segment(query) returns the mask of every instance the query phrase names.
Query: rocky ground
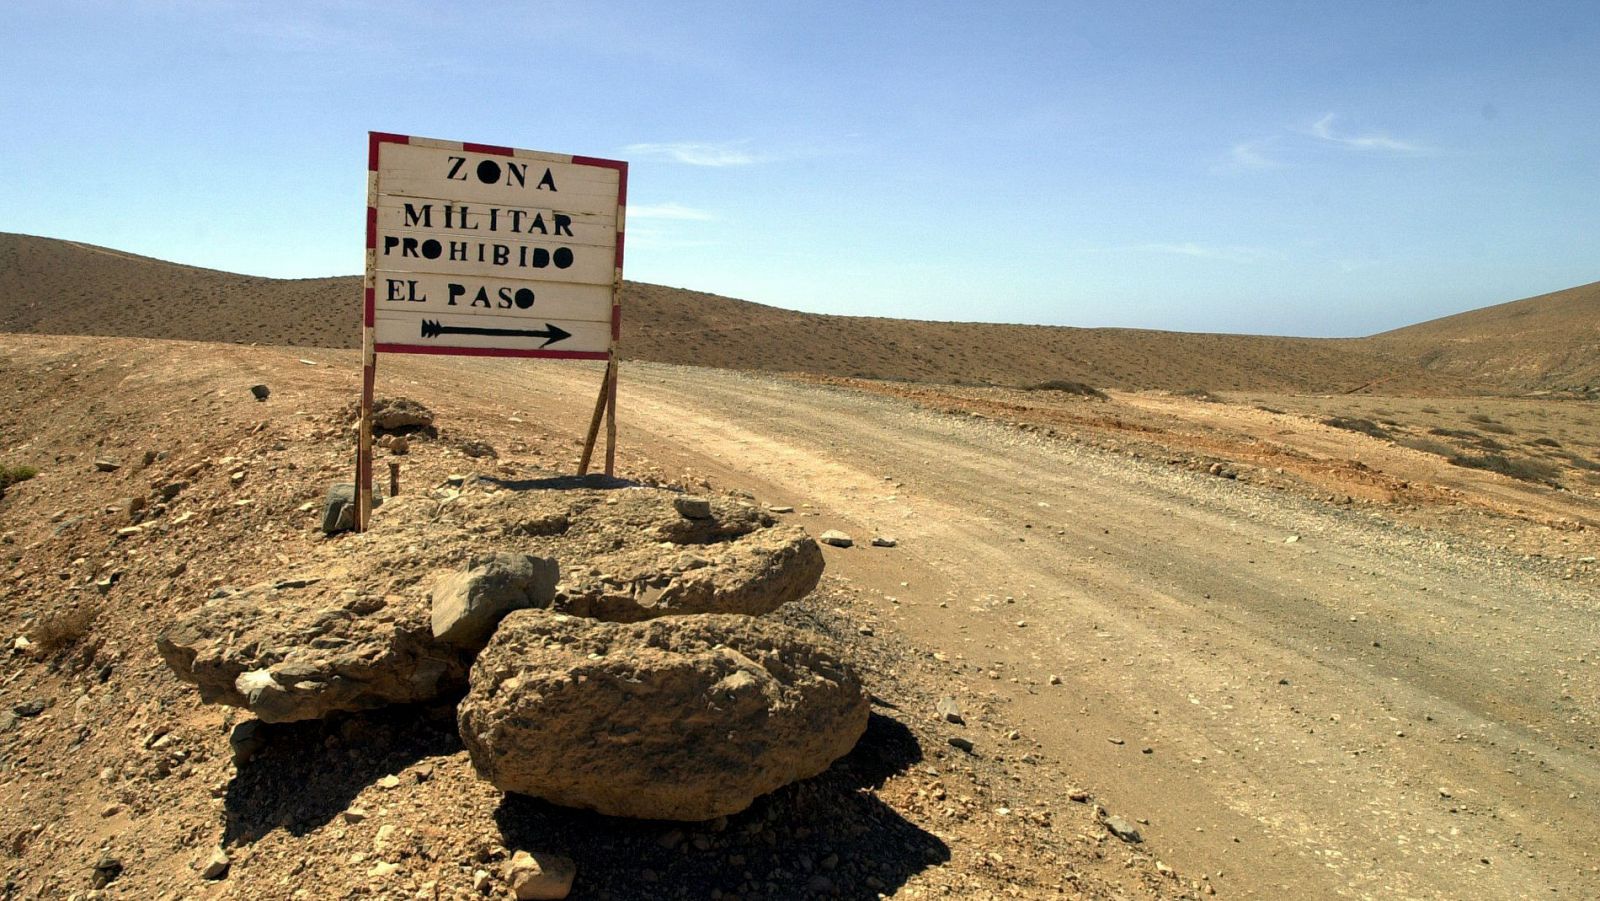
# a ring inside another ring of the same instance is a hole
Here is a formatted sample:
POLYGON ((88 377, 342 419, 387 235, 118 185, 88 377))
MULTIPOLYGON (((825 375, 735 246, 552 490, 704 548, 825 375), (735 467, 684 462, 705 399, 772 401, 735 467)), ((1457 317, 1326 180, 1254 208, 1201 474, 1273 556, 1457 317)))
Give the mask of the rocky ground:
MULTIPOLYGON (((7 897, 153 898, 509 897, 503 865, 518 850, 561 853, 577 861, 576 898, 792 898, 1118 896, 1180 897, 1210 893, 1209 875, 1175 873, 1141 837, 1138 817, 1101 807, 1075 767, 1019 730, 996 693, 970 690, 958 659, 913 641, 876 611, 893 601, 838 576, 768 615, 836 643, 872 693, 872 714, 861 742, 824 774, 769 794, 741 813, 693 824, 612 818, 500 792, 475 774, 455 721, 456 698, 258 726, 229 743, 248 712, 207 704, 158 655, 156 637, 205 605, 257 584, 285 594, 355 586, 374 596, 405 595, 480 551, 514 541, 535 551, 552 516, 582 517, 543 508, 547 497, 573 488, 600 505, 638 485, 713 495, 719 504, 769 507, 630 447, 617 480, 571 485, 572 427, 508 409, 486 394, 444 410, 436 435, 418 434, 379 461, 401 463, 401 494, 385 503, 367 535, 322 533, 323 493, 350 473, 349 373, 290 351, 112 339, 7 339, 0 386, 0 463, 34 465, 39 475, 11 486, 0 500, 0 549, 8 601, 0 615, 8 662, 0 679, 0 860, 7 897)), ((619 578, 644 550, 601 530, 582 548, 592 571, 571 570, 566 598, 590 607, 673 604, 668 587, 619 578)), ((793 514, 765 513, 776 525, 793 514)))

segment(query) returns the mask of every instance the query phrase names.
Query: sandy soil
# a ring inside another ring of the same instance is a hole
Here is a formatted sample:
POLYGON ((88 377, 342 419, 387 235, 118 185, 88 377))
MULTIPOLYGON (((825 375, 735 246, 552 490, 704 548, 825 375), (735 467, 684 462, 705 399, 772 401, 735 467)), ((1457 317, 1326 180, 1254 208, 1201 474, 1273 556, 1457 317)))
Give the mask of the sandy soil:
MULTIPOLYGON (((834 592, 819 611, 872 631, 862 652, 882 671, 931 766, 945 780, 964 772, 965 817, 943 814, 926 771, 915 767, 871 790, 903 820, 950 849, 945 862, 907 867, 885 886, 905 896, 1202 893, 1241 897, 1592 897, 1600 892, 1600 829, 1592 815, 1600 774, 1594 736, 1600 718, 1592 498, 1451 467, 1303 415, 1154 395, 1118 396, 1110 403, 847 385, 636 363, 623 371, 620 464, 624 476, 748 491, 814 530, 845 529, 858 546, 827 551, 834 592), (1087 807, 1065 800, 1079 786, 1145 834, 1134 854, 1096 833, 1087 807), (938 745, 950 733, 927 707, 946 694, 965 706, 981 766, 938 745), (874 536, 894 537, 897 547, 870 547, 874 536)), ((60 393, 97 389, 110 399, 91 425, 120 449, 168 436, 200 444, 211 426, 249 435, 259 414, 239 397, 254 380, 282 385, 267 434, 285 433, 315 467, 281 471, 283 516, 319 492, 348 449, 307 424, 355 391, 352 354, 251 348, 231 358, 203 345, 7 338, 8 359, 61 357, 60 393), (119 408, 118 385, 148 405, 119 408), (197 401, 190 411, 160 407, 184 396, 197 401)), ((599 375, 588 366, 386 357, 379 391, 412 395, 506 452, 500 464, 562 468, 587 415, 599 375)), ((44 760, 11 771, 7 790, 24 802, 0 818, 11 835, 59 804, 92 823, 95 794, 47 791, 39 780, 52 772, 76 778, 66 735, 44 760)), ((25 540, 50 526, 16 519, 83 483, 93 444, 66 454, 60 433, 38 481, 0 509, 25 540)), ((305 833, 269 831, 263 871, 344 851, 330 824, 305 833)), ((44 448, 13 430, 60 431, 66 408, 6 418, 8 459, 44 448)), ((202 850, 217 813, 176 786, 163 795, 202 850)), ((307 524, 284 527, 266 517, 256 523, 278 555, 291 558, 307 524)), ((406 460, 407 478, 426 482, 464 457, 406 460)), ((213 759, 190 793, 227 778, 227 764, 213 759)), ((85 838, 30 866, 63 868, 85 838)), ((228 550, 226 565, 250 568, 261 547, 228 550)), ((162 702, 181 713, 193 698, 167 685, 162 702)), ((32 591, 70 557, 27 572, 32 591)), ((192 593, 210 584, 194 573, 174 587, 192 593)), ((59 677, 26 669, 41 685, 59 677)))

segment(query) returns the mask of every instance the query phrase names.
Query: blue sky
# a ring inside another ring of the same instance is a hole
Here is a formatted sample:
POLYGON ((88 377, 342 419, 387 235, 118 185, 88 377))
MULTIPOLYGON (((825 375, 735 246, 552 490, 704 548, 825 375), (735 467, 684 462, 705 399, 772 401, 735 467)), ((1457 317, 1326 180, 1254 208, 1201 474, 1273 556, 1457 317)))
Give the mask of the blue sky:
POLYGON ((358 273, 361 266, 368 129, 630 160, 627 277, 809 311, 914 318, 1310 335, 1356 335, 1600 279, 1600 7, 1589 3, 1372 2, 840 3, 499 3, 12 0, 0 44, 0 230, 63 237, 230 271, 289 277, 358 273))

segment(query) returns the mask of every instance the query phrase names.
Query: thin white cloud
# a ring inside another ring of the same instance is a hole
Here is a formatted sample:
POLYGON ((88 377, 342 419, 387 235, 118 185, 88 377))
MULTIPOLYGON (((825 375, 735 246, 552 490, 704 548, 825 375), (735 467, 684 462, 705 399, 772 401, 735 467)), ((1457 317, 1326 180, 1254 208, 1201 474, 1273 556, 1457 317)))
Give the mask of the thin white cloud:
POLYGON ((1133 253, 1166 255, 1238 263, 1255 263, 1265 255, 1262 250, 1255 247, 1236 245, 1211 245, 1194 242, 1156 242, 1149 243, 1091 248, 1085 248, 1090 253, 1133 253))
POLYGON ((690 142, 674 142, 670 143, 638 143, 627 146, 627 152, 635 156, 661 156, 689 165, 713 167, 742 166, 757 163, 757 158, 741 147, 744 142, 712 143, 690 142))
POLYGON ((630 204, 627 209, 627 215, 630 220, 652 219, 657 220, 698 221, 710 221, 716 218, 711 212, 674 203, 664 203, 649 205, 638 205, 630 204))
POLYGON ((1243 142, 1233 145, 1230 154, 1230 161, 1241 168, 1276 168, 1284 164, 1268 154, 1268 148, 1276 142, 1276 138, 1266 138, 1260 140, 1243 142))
POLYGON ((1311 125, 1309 133, 1314 137, 1325 142, 1362 151, 1373 151, 1406 154, 1418 154, 1428 152, 1428 148, 1412 142, 1398 139, 1379 133, 1361 135, 1353 134, 1341 134, 1334 131, 1333 126, 1336 114, 1330 112, 1311 125))

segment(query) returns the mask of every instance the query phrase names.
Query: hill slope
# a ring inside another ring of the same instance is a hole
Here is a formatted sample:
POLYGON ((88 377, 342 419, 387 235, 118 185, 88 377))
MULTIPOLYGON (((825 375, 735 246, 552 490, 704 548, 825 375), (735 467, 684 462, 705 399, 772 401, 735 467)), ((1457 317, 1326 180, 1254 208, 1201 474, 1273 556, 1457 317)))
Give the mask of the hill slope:
POLYGON ((1356 347, 1394 360, 1416 363, 1437 372, 1525 388, 1568 388, 1600 385, 1600 281, 1564 290, 1420 323, 1353 342, 1356 347))
MULTIPOLYGON (((1459 387, 1456 377, 1426 373, 1400 345, 1384 345, 1385 355, 1373 354, 1363 342, 1133 330, 933 322, 799 313, 698 292, 628 281, 624 290, 623 357, 671 363, 948 383, 1022 385, 1060 378, 1113 388, 1345 392, 1380 381, 1389 392, 1459 387)), ((57 334, 87 334, 351 348, 358 343, 358 277, 288 280, 252 277, 181 265, 73 242, 0 233, 0 331, 57 334)))

